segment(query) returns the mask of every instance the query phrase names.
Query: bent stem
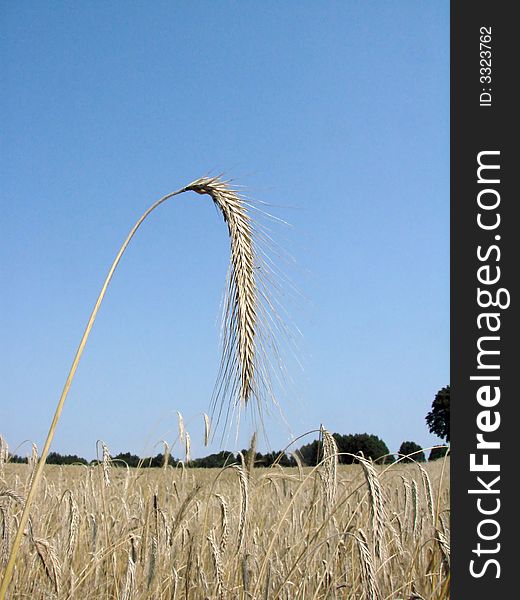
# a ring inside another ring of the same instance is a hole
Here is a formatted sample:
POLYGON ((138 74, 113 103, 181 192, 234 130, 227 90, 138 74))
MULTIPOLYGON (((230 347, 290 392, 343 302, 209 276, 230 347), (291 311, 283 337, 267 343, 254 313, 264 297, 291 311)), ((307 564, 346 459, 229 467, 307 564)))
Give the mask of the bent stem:
POLYGON ((99 309, 115 270, 130 241, 140 226, 150 213, 167 200, 188 190, 188 188, 184 187, 163 197, 157 201, 141 216, 132 229, 120 249, 107 275, 94 307, 79 345, 54 414, 40 458, 34 474, 17 531, 6 567, 0 588, 0 600, 4 600, 13 572, 22 537, 29 517, 29 512, 37 490, 60 416, 72 382, 99 309))

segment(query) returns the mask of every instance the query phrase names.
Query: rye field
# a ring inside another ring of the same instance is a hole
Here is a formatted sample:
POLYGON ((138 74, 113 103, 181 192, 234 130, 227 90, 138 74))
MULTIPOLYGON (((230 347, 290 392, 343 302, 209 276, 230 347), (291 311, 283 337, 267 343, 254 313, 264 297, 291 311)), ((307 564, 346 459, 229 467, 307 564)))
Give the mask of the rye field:
MULTIPOLYGON (((277 309, 276 264, 265 251, 271 238, 256 221, 257 209, 234 188, 231 181, 205 176, 157 200, 139 218, 118 251, 93 308, 64 385, 40 457, 35 450, 27 464, 12 464, 5 445, 0 450, 0 599, 62 600, 176 600, 444 600, 449 597, 450 557, 448 459, 425 464, 399 462, 382 466, 356 455, 357 464, 340 465, 334 436, 320 427, 322 459, 316 467, 303 466, 295 455, 296 467, 259 467, 239 453, 234 463, 222 469, 195 469, 183 464, 161 468, 131 468, 111 459, 104 443, 100 463, 81 466, 47 466, 46 461, 62 410, 84 349, 113 274, 129 242, 148 215, 172 197, 188 192, 209 197, 225 222, 230 244, 230 260, 222 325, 222 353, 214 396, 217 414, 233 415, 249 408, 261 418, 263 408, 276 400, 276 381, 284 381, 285 369, 278 353, 279 341, 287 331, 277 309)), ((209 417, 205 422, 206 439, 210 428, 209 417)), ((189 437, 186 433, 186 458, 189 454, 189 437)), ((254 443, 246 455, 255 456, 254 443)))
MULTIPOLYGON (((30 513, 7 598, 13 599, 67 599, 290 600, 294 599, 423 600, 449 599, 450 540, 449 511, 449 458, 421 464, 397 462, 391 465, 377 465, 361 458, 359 464, 337 465, 337 457, 325 448, 325 459, 316 467, 258 467, 241 460, 223 469, 165 468, 148 469, 117 466, 108 459, 94 466, 47 466, 30 513)), ((34 465, 6 463, 0 476, 0 576, 5 566, 34 470, 34 465)))

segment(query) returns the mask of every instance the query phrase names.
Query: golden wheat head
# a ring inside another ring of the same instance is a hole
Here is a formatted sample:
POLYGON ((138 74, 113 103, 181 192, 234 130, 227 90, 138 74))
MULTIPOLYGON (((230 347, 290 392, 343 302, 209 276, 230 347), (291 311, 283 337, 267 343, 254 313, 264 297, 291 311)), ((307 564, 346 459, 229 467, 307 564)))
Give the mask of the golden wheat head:
POLYGON ((209 195, 220 211, 228 228, 231 250, 231 255, 227 286, 227 296, 225 304, 223 330, 223 353, 219 378, 217 383, 218 397, 224 396, 229 392, 235 405, 245 406, 254 396, 258 397, 258 381, 260 369, 258 364, 259 356, 257 349, 257 331, 259 324, 259 296, 257 280, 258 266, 254 243, 254 231, 246 203, 239 193, 231 187, 229 182, 217 177, 206 177, 197 180, 187 186, 186 190, 209 195))

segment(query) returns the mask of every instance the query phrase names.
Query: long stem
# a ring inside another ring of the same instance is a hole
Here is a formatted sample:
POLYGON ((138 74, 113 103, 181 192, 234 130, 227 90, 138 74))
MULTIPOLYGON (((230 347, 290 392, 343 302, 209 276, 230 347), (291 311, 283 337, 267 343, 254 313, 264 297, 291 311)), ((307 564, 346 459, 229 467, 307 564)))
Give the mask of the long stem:
POLYGON ((120 249, 107 275, 93 309, 77 350, 53 417, 41 455, 26 500, 24 508, 6 567, 0 588, 0 600, 4 600, 11 580, 16 559, 24 531, 28 521, 30 508, 36 494, 56 428, 61 415, 64 404, 84 349, 100 307, 115 270, 130 241, 142 223, 154 209, 170 198, 187 191, 185 187, 163 197, 157 201, 141 216, 132 229, 120 249))

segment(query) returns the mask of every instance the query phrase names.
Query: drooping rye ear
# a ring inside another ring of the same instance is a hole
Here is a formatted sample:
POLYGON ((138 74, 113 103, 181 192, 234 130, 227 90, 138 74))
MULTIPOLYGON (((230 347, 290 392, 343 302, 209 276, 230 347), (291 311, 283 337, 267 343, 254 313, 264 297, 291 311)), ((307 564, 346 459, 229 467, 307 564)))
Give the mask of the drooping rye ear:
POLYGON ((223 180, 218 177, 198 179, 185 188, 200 194, 208 194, 220 211, 228 227, 231 249, 231 255, 224 323, 223 354, 219 379, 222 391, 230 391, 235 403, 246 405, 257 392, 257 373, 256 330, 258 323, 258 290, 255 273, 257 267, 253 239, 253 227, 244 200, 237 191, 230 187, 229 182, 223 180))

